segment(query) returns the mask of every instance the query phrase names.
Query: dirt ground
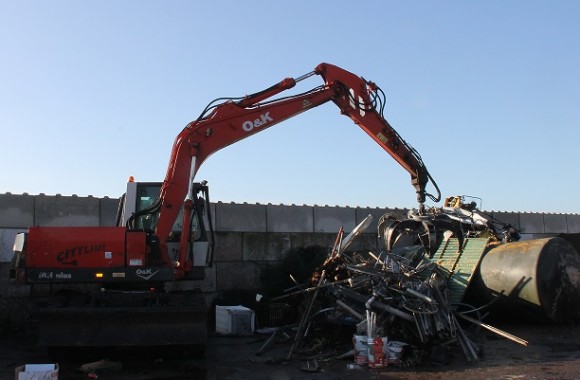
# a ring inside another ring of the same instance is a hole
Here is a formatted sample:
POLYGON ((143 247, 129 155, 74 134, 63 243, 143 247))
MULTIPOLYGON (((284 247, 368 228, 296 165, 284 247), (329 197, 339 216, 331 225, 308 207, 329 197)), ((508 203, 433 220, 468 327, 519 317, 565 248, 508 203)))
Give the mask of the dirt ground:
MULTIPOLYGON (((241 337, 233 337, 214 334, 210 336, 205 355, 185 351, 173 352, 166 349, 159 350, 82 352, 78 351, 50 354, 44 349, 35 345, 34 336, 19 336, 3 337, 0 357, 1 379, 14 379, 14 367, 28 363, 60 363, 59 379, 124 379, 128 380, 175 379, 197 379, 218 380, 241 379, 273 380, 308 379, 312 380, 367 379, 446 379, 450 378, 477 379, 580 379, 580 325, 560 326, 537 324, 519 324, 509 323, 495 326, 527 341, 529 345, 523 346, 482 329, 476 336, 483 350, 479 360, 468 362, 459 347, 452 347, 449 351, 448 364, 432 365, 428 359, 426 363, 408 368, 401 368, 394 366, 378 369, 351 365, 354 358, 337 359, 335 354, 328 355, 323 351, 310 357, 296 350, 291 360, 286 360, 292 343, 283 339, 277 339, 260 355, 256 355, 271 335, 263 334, 241 337), (108 358, 119 367, 90 374, 81 372, 79 368, 85 363, 97 361, 108 358)), ((349 347, 338 347, 332 352, 347 352, 349 347)))

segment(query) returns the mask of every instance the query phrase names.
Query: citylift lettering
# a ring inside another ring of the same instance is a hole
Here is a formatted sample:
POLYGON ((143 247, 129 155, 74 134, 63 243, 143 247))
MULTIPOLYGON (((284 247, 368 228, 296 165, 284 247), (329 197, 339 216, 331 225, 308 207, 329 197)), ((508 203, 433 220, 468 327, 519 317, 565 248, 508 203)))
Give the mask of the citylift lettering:
POLYGON ((100 244, 96 244, 80 246, 67 249, 62 251, 57 254, 57 261, 63 264, 77 265, 77 260, 79 257, 87 255, 96 252, 101 252, 105 251, 105 244, 104 243, 100 244))
POLYGON ((243 130, 247 132, 249 132, 256 128, 260 127, 269 122, 273 122, 273 118, 270 116, 269 112, 265 112, 267 113, 262 114, 259 119, 245 121, 242 125, 243 130))

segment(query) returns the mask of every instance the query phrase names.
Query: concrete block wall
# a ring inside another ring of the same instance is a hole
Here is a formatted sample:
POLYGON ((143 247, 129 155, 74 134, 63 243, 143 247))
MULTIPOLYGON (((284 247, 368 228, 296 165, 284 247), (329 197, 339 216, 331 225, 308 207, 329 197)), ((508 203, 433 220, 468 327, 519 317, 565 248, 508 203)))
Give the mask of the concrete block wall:
MULTIPOLYGON (((376 244, 376 228, 380 217, 387 212, 402 218, 408 211, 404 209, 334 207, 327 206, 242 204, 216 202, 211 208, 216 234, 216 246, 213 266, 206 269, 206 280, 193 283, 209 295, 234 289, 260 289, 260 272, 269 265, 283 259, 286 252, 290 249, 315 245, 331 248, 341 225, 347 234, 369 214, 375 218, 364 237, 355 243, 363 247, 369 243, 376 244)), ((9 288, 6 275, 12 255, 12 245, 16 234, 31 225, 50 226, 106 226, 115 224, 118 199, 70 196, 18 195, 8 193, 0 195, 0 269, 3 273, 0 277, 0 295, 14 294, 9 288)), ((580 214, 523 213, 513 212, 488 212, 497 220, 523 230, 522 237, 527 239, 566 233, 580 232, 580 214)))
POLYGON ((0 262, 7 262, 11 260, 14 237, 17 233, 24 231, 30 226, 98 226, 115 225, 115 219, 119 199, 70 196, 63 196, 59 195, 49 196, 43 194, 35 196, 25 194, 21 195, 7 193, 0 195, 0 262))
MULTIPOLYGON (((207 279, 199 283, 200 288, 217 293, 230 290, 261 289, 260 274, 269 265, 283 260, 285 254, 291 249, 316 245, 331 248, 337 233, 342 225, 347 232, 352 229, 370 213, 374 216, 375 224, 368 229, 370 237, 375 242, 376 222, 388 209, 375 209, 308 206, 298 206, 223 203, 219 202, 213 206, 213 215, 215 219, 216 241, 214 268, 208 270, 212 272, 213 290, 208 284, 207 279)), ((405 214, 406 210, 389 210, 405 214)))
POLYGON ((515 227, 522 229, 522 238, 527 239, 558 235, 562 233, 580 233, 580 214, 566 214, 544 213, 527 213, 505 212, 492 212, 491 215, 497 220, 515 227))

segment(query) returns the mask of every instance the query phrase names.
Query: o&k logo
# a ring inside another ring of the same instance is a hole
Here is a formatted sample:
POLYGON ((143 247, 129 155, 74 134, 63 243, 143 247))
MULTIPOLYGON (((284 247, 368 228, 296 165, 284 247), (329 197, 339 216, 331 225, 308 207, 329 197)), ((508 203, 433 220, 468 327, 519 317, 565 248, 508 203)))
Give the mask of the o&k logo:
POLYGON ((269 112, 265 112, 267 113, 262 114, 259 119, 245 121, 242 125, 243 130, 247 132, 249 132, 256 128, 260 127, 269 122, 273 121, 272 117, 269 114, 269 112))

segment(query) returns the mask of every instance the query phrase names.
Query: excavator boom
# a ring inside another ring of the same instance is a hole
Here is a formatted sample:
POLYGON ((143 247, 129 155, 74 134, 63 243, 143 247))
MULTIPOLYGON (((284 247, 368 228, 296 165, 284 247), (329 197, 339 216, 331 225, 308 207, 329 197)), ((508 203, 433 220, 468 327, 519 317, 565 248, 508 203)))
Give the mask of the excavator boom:
MULTIPOLYGON (((213 153, 231 144, 264 130, 289 118, 330 101, 337 105, 343 115, 347 116, 398 162, 411 176, 411 180, 417 194, 417 199, 422 210, 427 195, 437 202, 440 198, 439 190, 429 174, 420 156, 410 145, 405 142, 383 116, 384 101, 379 86, 339 67, 326 63, 320 63, 314 71, 295 79, 287 78, 263 91, 238 99, 229 99, 216 105, 209 104, 199 118, 187 125, 175 140, 166 175, 161 191, 158 206, 159 217, 157 224, 156 233, 161 239, 164 261, 169 264, 167 249, 163 245, 185 200, 183 219, 185 226, 188 217, 190 185, 203 162, 213 153), (295 86, 296 83, 317 74, 323 78, 325 84, 301 94, 272 100, 272 97, 295 86), (430 179, 439 194, 435 197, 431 196, 425 189, 430 179)), ((187 270, 186 259, 182 254, 177 267, 187 270)), ((183 235, 179 252, 186 252, 187 237, 183 235)))

